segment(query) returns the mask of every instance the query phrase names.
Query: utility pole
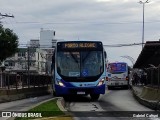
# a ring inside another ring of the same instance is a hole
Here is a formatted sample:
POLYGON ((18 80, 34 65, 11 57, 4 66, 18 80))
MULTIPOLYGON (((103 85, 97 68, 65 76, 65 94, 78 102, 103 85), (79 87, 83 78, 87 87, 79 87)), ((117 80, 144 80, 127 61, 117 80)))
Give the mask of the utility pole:
POLYGON ((142 48, 143 50, 144 38, 144 8, 146 3, 150 3, 149 2, 148 0, 144 1, 139 1, 139 3, 143 5, 143 20, 142 33, 142 48))
POLYGON ((28 89, 30 86, 30 54, 29 47, 28 45, 27 52, 27 64, 28 62, 27 70, 28 72, 27 71, 28 75, 28 89))

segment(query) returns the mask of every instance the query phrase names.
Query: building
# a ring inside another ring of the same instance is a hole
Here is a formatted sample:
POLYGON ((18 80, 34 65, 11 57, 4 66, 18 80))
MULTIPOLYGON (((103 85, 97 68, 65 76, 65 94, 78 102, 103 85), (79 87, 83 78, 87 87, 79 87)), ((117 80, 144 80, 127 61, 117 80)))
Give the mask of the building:
POLYGON ((30 46, 33 47, 40 47, 41 49, 45 48, 43 49, 50 48, 55 48, 57 40, 55 38, 55 31, 53 30, 45 30, 42 28, 41 27, 40 34, 40 39, 31 39, 30 42, 30 46))
POLYGON ((158 89, 160 86, 160 41, 147 41, 144 46, 135 63, 133 67, 135 69, 139 69, 140 71, 141 69, 139 77, 140 76, 144 79, 141 79, 142 83, 144 83, 146 85, 151 86, 155 88, 157 87, 158 89))
POLYGON ((19 48, 19 52, 14 55, 13 56, 6 59, 4 65, 5 63, 6 69, 6 71, 8 71, 16 73, 29 73, 27 72, 34 73, 44 74, 49 73, 45 70, 47 70, 46 66, 47 62, 46 60, 47 52, 44 50, 42 50, 38 48, 29 47, 27 48, 19 48))
POLYGON ((42 28, 41 27, 40 34, 40 42, 39 43, 41 48, 50 48, 54 47, 51 45, 55 44, 53 43, 57 41, 54 40, 55 35, 55 31, 51 30, 45 30, 42 28))
POLYGON ((156 66, 156 67, 160 65, 160 41, 147 41, 141 52, 138 57, 136 62, 135 63, 133 67, 136 68, 142 69, 154 66, 156 66))
POLYGON ((31 39, 30 42, 30 47, 34 47, 39 48, 40 46, 39 39, 31 39))
POLYGON ((19 52, 12 56, 6 59, 5 62, 6 71, 8 71, 16 73, 26 73, 30 72, 31 73, 46 74, 50 74, 51 72, 51 65, 53 52, 56 45, 57 40, 54 39, 55 35, 55 31, 51 30, 44 30, 43 27, 40 31, 40 39, 31 39, 29 44, 27 48, 19 48, 19 52))
POLYGON ((55 31, 53 30, 46 30, 42 28, 41 27, 40 34, 40 40, 36 39, 31 39, 30 42, 30 46, 33 47, 39 48, 47 52, 46 58, 47 64, 46 62, 46 67, 49 75, 50 73, 51 65, 53 52, 56 45, 57 40, 55 38, 55 31))

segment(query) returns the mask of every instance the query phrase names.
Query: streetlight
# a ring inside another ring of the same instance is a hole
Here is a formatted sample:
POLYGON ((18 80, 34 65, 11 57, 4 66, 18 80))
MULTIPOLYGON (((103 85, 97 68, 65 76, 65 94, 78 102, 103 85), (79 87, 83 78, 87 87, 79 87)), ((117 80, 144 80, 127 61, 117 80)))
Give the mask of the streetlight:
POLYGON ((126 58, 131 61, 133 66, 134 66, 135 62, 135 61, 131 56, 125 55, 126 56, 121 56, 119 57, 126 58))
POLYGON ((143 21, 142 34, 142 48, 143 50, 144 38, 144 9, 145 3, 149 3, 149 1, 147 0, 145 1, 139 1, 140 4, 143 4, 143 21))

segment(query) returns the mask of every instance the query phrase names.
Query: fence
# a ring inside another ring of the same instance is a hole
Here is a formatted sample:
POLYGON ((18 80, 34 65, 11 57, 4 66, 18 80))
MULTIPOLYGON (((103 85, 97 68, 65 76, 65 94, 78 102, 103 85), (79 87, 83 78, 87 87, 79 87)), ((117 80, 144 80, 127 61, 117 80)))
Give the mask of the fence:
POLYGON ((20 74, 5 73, 1 73, 0 76, 0 88, 3 89, 20 89, 33 87, 48 86, 50 83, 51 85, 51 76, 47 75, 31 74, 27 75, 29 74, 24 74, 18 75, 20 74))
POLYGON ((147 77, 147 79, 146 84, 151 86, 154 87, 160 87, 160 66, 156 67, 154 67, 146 69, 147 77))
POLYGON ((136 77, 135 76, 134 77, 135 73, 137 74, 137 72, 134 73, 133 78, 134 82, 133 86, 134 85, 136 85, 136 80, 138 85, 139 84, 142 85, 142 84, 153 87, 157 87, 160 88, 160 66, 156 67, 145 68, 143 69, 144 73, 145 73, 147 74, 142 74, 142 73, 136 76, 138 76, 138 78, 136 77), (135 79, 137 78, 137 80, 135 79))

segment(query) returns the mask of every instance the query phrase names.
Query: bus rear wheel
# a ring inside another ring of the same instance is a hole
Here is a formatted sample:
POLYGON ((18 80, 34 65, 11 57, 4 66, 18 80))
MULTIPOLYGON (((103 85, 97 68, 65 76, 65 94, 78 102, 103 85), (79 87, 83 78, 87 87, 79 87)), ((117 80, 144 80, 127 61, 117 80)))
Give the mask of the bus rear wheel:
POLYGON ((98 100, 100 96, 100 94, 90 94, 92 100, 98 100))

